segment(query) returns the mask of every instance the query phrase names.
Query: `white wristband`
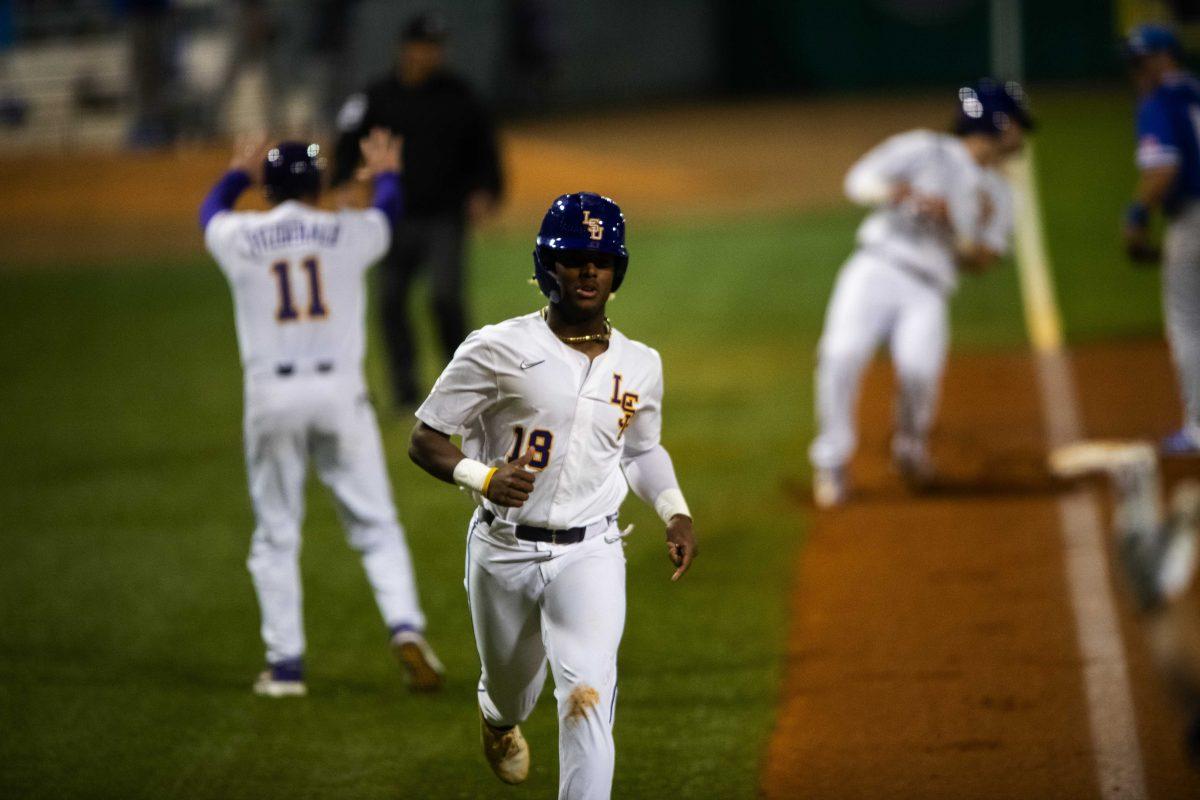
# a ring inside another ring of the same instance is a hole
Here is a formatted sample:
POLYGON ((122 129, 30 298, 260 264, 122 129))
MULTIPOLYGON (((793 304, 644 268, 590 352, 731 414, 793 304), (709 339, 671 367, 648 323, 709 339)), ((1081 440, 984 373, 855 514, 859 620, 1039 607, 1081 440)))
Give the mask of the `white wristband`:
POLYGON ((453 471, 453 479, 456 484, 466 489, 486 495, 487 486, 496 469, 473 459, 463 458, 455 467, 453 471))
POLYGON ((664 523, 669 523, 672 517, 678 514, 691 517, 690 511, 682 493, 678 488, 671 488, 661 492, 655 500, 654 508, 664 523))

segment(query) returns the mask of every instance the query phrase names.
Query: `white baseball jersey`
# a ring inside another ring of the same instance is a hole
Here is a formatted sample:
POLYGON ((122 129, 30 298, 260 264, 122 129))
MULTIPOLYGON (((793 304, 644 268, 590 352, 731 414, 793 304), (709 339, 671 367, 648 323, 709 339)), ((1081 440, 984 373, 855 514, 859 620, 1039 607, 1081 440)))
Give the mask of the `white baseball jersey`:
POLYGON ((916 461, 927 459, 927 440, 935 415, 949 337, 948 294, 957 286, 957 246, 981 244, 998 255, 1007 253, 1013 224, 1012 198, 1009 186, 998 170, 978 166, 957 137, 919 130, 892 137, 866 155, 851 170, 846 179, 847 194, 857 202, 880 205, 863 223, 858 232, 859 247, 842 269, 829 304, 819 348, 816 401, 819 432, 810 449, 810 460, 819 470, 843 470, 857 446, 856 407, 863 371, 881 342, 888 341, 901 395, 892 446, 895 456, 916 461), (909 183, 917 193, 945 198, 952 230, 919 218, 912 202, 890 204, 891 187, 898 182, 909 183))
POLYGON ((857 236, 859 247, 921 274, 948 292, 957 287, 956 248, 979 241, 981 224, 984 216, 981 200, 986 171, 975 162, 960 139, 952 135, 925 130, 916 130, 892 136, 870 151, 851 168, 845 180, 845 190, 850 199, 861 204, 879 206, 860 226, 857 236), (896 204, 886 203, 891 187, 897 183, 907 183, 915 193, 944 199, 948 207, 950 222, 949 230, 918 215, 915 203, 909 200, 896 204))
POLYGON ((365 306, 364 271, 387 251, 391 234, 386 216, 378 209, 325 211, 294 201, 287 201, 266 212, 222 212, 213 217, 205 229, 205 243, 229 280, 234 296, 237 334, 242 363, 247 375, 271 374, 280 363, 293 363, 298 370, 309 369, 313 363, 333 362, 341 372, 361 368, 365 347, 365 306))
POLYGON ((653 449, 660 443, 663 384, 661 360, 656 351, 613 330, 607 351, 591 359, 560 341, 537 312, 475 330, 462 344, 415 416, 441 433, 463 435, 462 450, 466 456, 494 466, 516 458, 530 448, 535 452, 529 467, 539 472, 530 498, 521 508, 504 508, 476 495, 476 500, 506 522, 556 529, 584 526, 616 513, 629 489, 620 468, 621 460, 653 449))
POLYGON ((364 393, 361 365, 365 346, 364 270, 385 253, 390 241, 390 226, 380 210, 327 212, 289 200, 266 212, 218 212, 205 227, 206 244, 230 282, 233 294, 239 347, 246 378, 244 426, 247 473, 256 522, 248 565, 259 598, 267 662, 274 664, 302 657, 306 649, 302 611, 299 560, 306 474, 310 460, 335 497, 350 545, 358 551, 385 623, 391 629, 407 626, 423 630, 425 619, 419 604, 411 560, 393 502, 384 453, 374 412, 364 393))

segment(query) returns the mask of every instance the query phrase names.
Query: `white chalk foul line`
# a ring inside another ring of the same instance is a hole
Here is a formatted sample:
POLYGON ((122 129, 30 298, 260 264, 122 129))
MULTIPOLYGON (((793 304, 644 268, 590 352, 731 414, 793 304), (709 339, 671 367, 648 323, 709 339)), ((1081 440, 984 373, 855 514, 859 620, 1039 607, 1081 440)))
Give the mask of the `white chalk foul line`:
MULTIPOLYGON (((1098 499, 1092 490, 1079 489, 1062 496, 1057 505, 1065 554, 1065 569, 1081 661, 1098 787, 1103 800, 1140 800, 1146 797, 1145 779, 1127 665, 1107 564, 1098 499)), ((1030 143, 1024 155, 1009 166, 1016 202, 1016 253, 1027 329, 1035 352, 1042 411, 1048 445, 1052 448, 1078 440, 1083 434, 1072 367, 1063 347, 1063 334, 1043 232, 1034 172, 1034 151, 1030 143)))

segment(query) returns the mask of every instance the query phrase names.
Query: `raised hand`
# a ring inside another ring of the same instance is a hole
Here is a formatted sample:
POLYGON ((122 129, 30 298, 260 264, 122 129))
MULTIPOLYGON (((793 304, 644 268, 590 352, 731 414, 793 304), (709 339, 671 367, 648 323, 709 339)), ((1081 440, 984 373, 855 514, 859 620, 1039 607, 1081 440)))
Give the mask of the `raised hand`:
POLYGON ((360 150, 362 154, 363 166, 358 170, 357 177, 361 180, 368 180, 381 173, 388 172, 400 172, 402 138, 394 135, 386 128, 374 127, 368 135, 360 139, 360 150))
POLYGON ((236 139, 233 153, 229 165, 230 170, 239 170, 247 173, 255 183, 260 182, 262 175, 262 165, 266 154, 269 138, 266 133, 260 132, 238 134, 236 139))
POLYGON ((530 447, 521 457, 498 468, 488 484, 486 493, 487 499, 500 506, 518 508, 522 506, 533 490, 536 474, 526 469, 534 455, 534 450, 530 447))

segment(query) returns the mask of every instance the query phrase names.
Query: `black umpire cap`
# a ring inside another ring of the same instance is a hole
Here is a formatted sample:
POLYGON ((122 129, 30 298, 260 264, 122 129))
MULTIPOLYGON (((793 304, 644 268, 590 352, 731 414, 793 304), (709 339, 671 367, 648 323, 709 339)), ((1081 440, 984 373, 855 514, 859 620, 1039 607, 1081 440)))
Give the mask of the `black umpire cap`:
POLYGON ((449 37, 449 27, 444 16, 436 12, 425 12, 412 17, 401 30, 400 37, 400 42, 423 42, 439 44, 444 42, 449 37))

